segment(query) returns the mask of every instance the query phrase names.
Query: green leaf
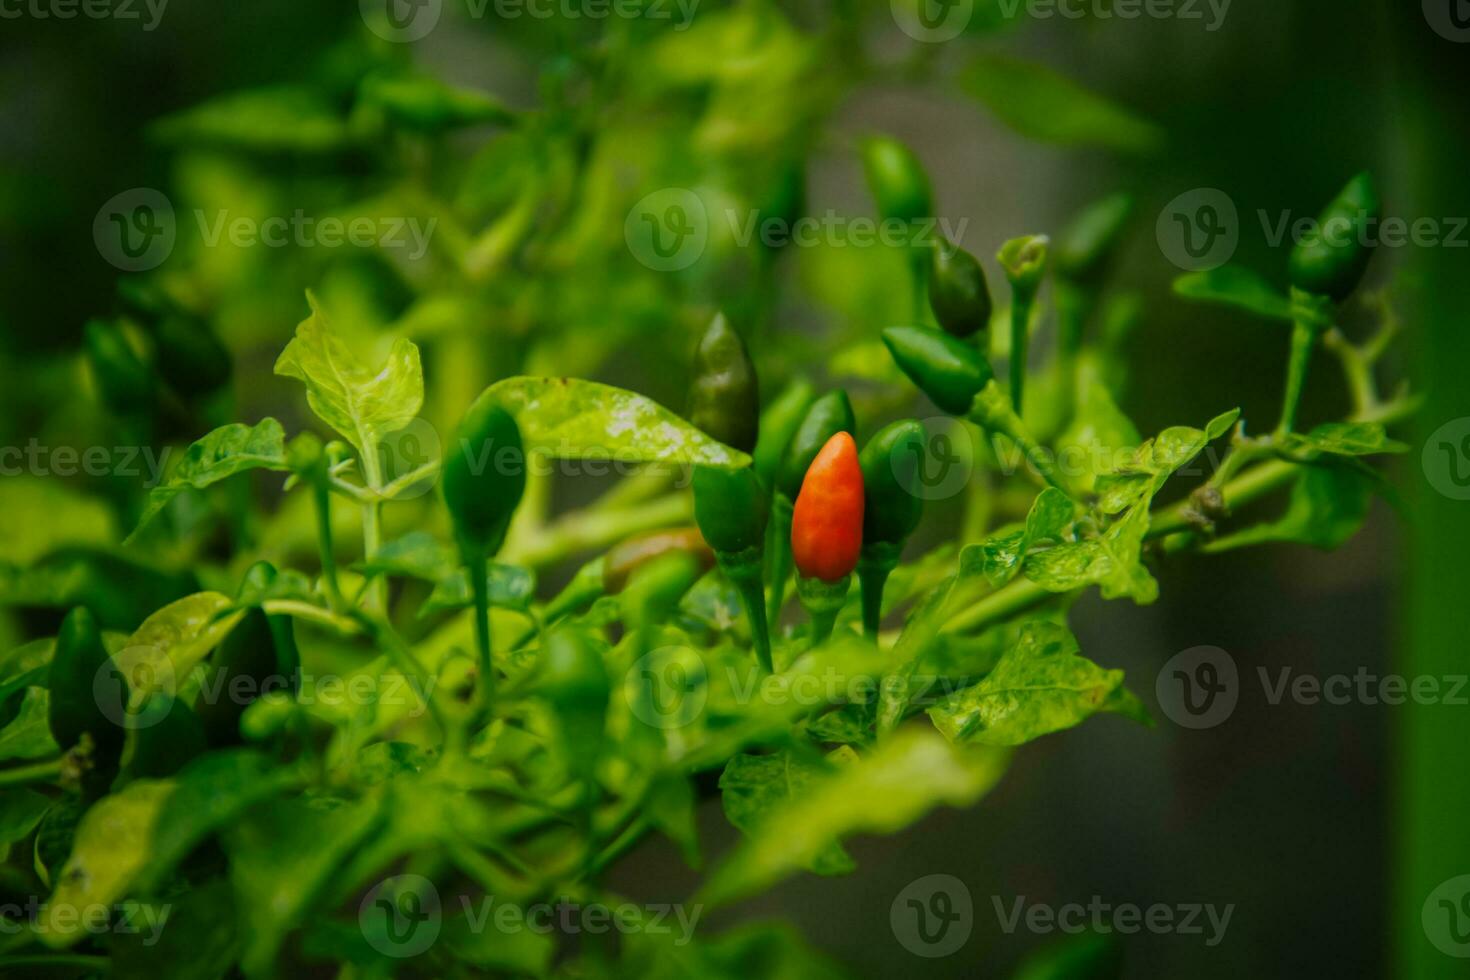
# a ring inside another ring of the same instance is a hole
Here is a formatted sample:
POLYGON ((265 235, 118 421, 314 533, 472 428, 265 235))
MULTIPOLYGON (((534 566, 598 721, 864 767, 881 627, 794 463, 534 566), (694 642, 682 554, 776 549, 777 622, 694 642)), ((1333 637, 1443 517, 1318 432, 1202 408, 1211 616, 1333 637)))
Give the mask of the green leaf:
POLYGON ((750 464, 749 456, 714 440, 688 422, 644 396, 611 386, 575 378, 522 377, 508 378, 491 386, 486 392, 516 417, 526 453, 566 459, 614 459, 623 463, 683 463, 732 469, 750 464))
POLYGON ((1157 125, 1096 94, 1044 66, 996 54, 986 54, 975 58, 961 75, 962 88, 988 106, 1000 119, 1023 136, 1045 142, 1069 146, 1096 146, 1129 153, 1153 153, 1164 144, 1164 134, 1157 125))
POLYGON ((660 930, 651 918, 625 935, 621 976, 667 980, 696 977, 706 980, 746 980, 755 976, 765 980, 847 980, 851 974, 807 944, 795 928, 785 923, 747 923, 711 939, 697 938, 692 941, 678 925, 660 930))
POLYGON ((903 829, 936 805, 969 806, 990 789, 1004 772, 1007 754, 952 745, 933 731, 920 727, 904 727, 854 763, 843 765, 813 783, 783 806, 775 807, 763 825, 771 829, 743 842, 712 874, 696 900, 719 906, 759 892, 813 863, 819 853, 844 836, 855 833, 891 833, 903 829))
POLYGON ((10 475, 0 482, 0 553, 7 562, 23 568, 59 549, 69 546, 104 546, 116 539, 111 509, 106 502, 77 493, 56 479, 21 477, 10 475))
POLYGON ((137 524, 125 543, 129 542, 180 493, 189 488, 201 490, 236 474, 254 469, 287 470, 283 429, 277 420, 267 417, 252 427, 237 422, 216 429, 191 445, 166 481, 152 489, 137 524))
POLYGON ((346 149, 355 142, 347 123, 324 97, 312 90, 281 86, 229 94, 160 120, 151 127, 154 138, 169 144, 197 145, 260 153, 327 153, 346 149))
POLYGON ((377 466, 377 448, 383 437, 407 426, 422 408, 424 393, 423 375, 418 347, 401 336, 395 341, 384 364, 374 369, 364 365, 332 329, 313 294, 306 294, 313 314, 298 326, 295 336, 276 361, 274 373, 303 381, 307 389, 308 402, 313 412, 352 444, 363 458, 365 466, 377 466))
MULTIPOLYGON (((445 921, 441 940, 457 960, 479 968, 505 974, 538 977, 547 976, 550 962, 556 950, 556 944, 552 937, 530 928, 522 928, 506 931, 490 928, 475 928, 466 916, 458 916, 445 921)), ((497 905, 507 904, 501 899, 497 905)), ((492 907, 490 915, 496 914, 492 907)))
POLYGON ((55 888, 36 929, 44 943, 55 948, 65 948, 91 935, 88 925, 96 929, 96 923, 77 911, 100 909, 105 922, 113 904, 125 896, 152 856, 150 844, 161 808, 175 788, 171 781, 138 780, 93 804, 78 823, 71 854, 56 876, 55 888))
POLYGON ((1206 551, 1217 552, 1270 542, 1291 542, 1307 544, 1325 550, 1335 549, 1355 534, 1366 518, 1371 498, 1371 485, 1368 476, 1344 466, 1305 466, 1293 485, 1285 513, 1279 518, 1220 538, 1204 546, 1206 551))
POLYGON ((177 693, 189 674, 232 629, 244 614, 231 599, 217 592, 200 592, 166 605, 146 619, 112 657, 131 688, 135 707, 152 694, 161 693, 171 696, 177 693))
MULTIPOLYGON (((487 568, 488 594, 490 605, 522 612, 528 611, 534 598, 536 576, 533 572, 520 566, 490 562, 487 568)), ((441 611, 468 608, 473 604, 473 595, 468 571, 461 567, 438 583, 417 614, 421 618, 441 611)))
POLYGON ((354 563, 353 569, 365 574, 383 574, 414 578, 430 582, 439 582, 456 572, 463 573, 456 551, 427 532, 418 531, 386 543, 370 559, 354 563))
POLYGON ((962 569, 973 571, 976 567, 993 587, 998 587, 1009 581, 1020 568, 1022 560, 1032 547, 1047 540, 1061 542, 1063 534, 1075 516, 1076 506, 1066 493, 1049 486, 1039 494, 1030 509, 1024 526, 1019 530, 992 537, 980 545, 972 545, 965 548, 960 559, 962 569))
POLYGON ((250 749, 228 749, 207 754, 186 765, 172 780, 173 792, 163 803, 156 821, 149 862, 145 872, 139 876, 139 891, 148 891, 164 882, 175 866, 209 835, 232 821, 253 804, 281 795, 302 781, 301 774, 294 769, 283 767, 258 751, 250 749))
POLYGON ((205 883, 168 896, 168 900, 148 903, 128 902, 125 907, 134 931, 114 930, 107 938, 112 963, 110 976, 122 980, 211 980, 230 975, 239 953, 237 917, 228 880, 214 878, 205 883))
POLYGON ((49 691, 40 687, 27 687, 18 714, 0 733, 0 760, 21 759, 34 759, 46 756, 55 756, 61 751, 51 734, 48 721, 49 691))
MULTIPOLYGON (((725 815, 732 825, 751 837, 765 833, 780 834, 780 826, 766 826, 770 815, 808 791, 812 784, 831 773, 832 765, 809 753, 799 753, 788 748, 769 755, 739 755, 731 759, 724 769, 719 782, 725 815)), ((805 868, 819 875, 837 875, 850 873, 857 865, 838 842, 832 841, 814 853, 805 868)))
POLYGON ((1404 453, 1410 448, 1405 444, 1389 438, 1383 425, 1375 422, 1337 422, 1323 424, 1304 434, 1290 434, 1285 437, 1283 449, 1288 455, 1297 456, 1326 454, 1355 457, 1385 453, 1404 453))
POLYGON ((50 799, 42 794, 26 788, 11 788, 0 791, 0 846, 8 846, 22 840, 34 830, 51 805, 50 799))
POLYGON ((277 801, 256 807, 228 827, 223 836, 246 944, 240 968, 248 975, 268 973, 286 935, 303 921, 348 855, 366 840, 382 822, 381 799, 366 798, 350 803, 320 802, 319 806, 302 800, 277 801))
POLYGON ((1023 567, 1026 577, 1052 592, 1068 592, 1093 584, 1098 585, 1105 599, 1128 597, 1141 605, 1156 601, 1158 594, 1158 583, 1141 563, 1141 549, 1149 524, 1149 497, 1145 497, 1097 538, 1061 545, 1028 557, 1023 567))
POLYGON ((1004 654, 994 670, 975 685, 951 696, 927 711, 936 726, 948 739, 1000 746, 1017 746, 1049 733, 1072 727, 1099 711, 1115 711, 1140 720, 1147 718, 1140 703, 1122 687, 1123 671, 1105 670, 1079 655, 1076 640, 1066 628, 1052 623, 1032 622, 1023 627, 1019 642, 1004 654))
POLYGON ((1075 488, 1084 493, 1092 493, 1098 475, 1108 469, 1108 464, 1124 449, 1138 445, 1141 440, 1140 434, 1132 422, 1117 405, 1108 389, 1101 381, 1094 378, 1080 387, 1076 412, 1072 422, 1058 440, 1057 449, 1058 460, 1075 488))
POLYGON ((1208 271, 1186 273, 1176 278, 1173 284, 1174 293, 1186 299, 1235 307, 1263 317, 1290 322, 1292 318, 1290 301, 1276 290, 1267 280, 1250 270, 1236 265, 1225 265, 1208 271))

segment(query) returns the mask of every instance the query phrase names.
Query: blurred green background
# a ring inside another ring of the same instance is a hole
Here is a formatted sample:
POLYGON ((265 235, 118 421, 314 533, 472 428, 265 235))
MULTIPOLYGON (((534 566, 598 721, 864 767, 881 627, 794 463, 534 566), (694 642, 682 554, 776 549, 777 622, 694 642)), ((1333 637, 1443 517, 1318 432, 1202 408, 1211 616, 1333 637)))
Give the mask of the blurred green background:
MULTIPOLYGON (((700 4, 688 31, 652 22, 473 17, 455 0, 424 40, 392 45, 368 30, 356 4, 171 2, 151 31, 137 20, 17 17, 0 24, 0 444, 124 445, 80 363, 83 324, 119 310, 118 271, 94 245, 93 224, 105 201, 134 187, 163 190, 179 216, 176 248, 149 280, 210 325, 234 354, 237 382, 228 396, 163 413, 154 443, 185 443, 221 420, 274 414, 299 429, 305 408, 270 366, 304 312, 308 287, 365 346, 405 333, 424 345, 430 421, 442 429, 489 380, 516 371, 584 375, 634 388, 679 408, 694 331, 719 307, 747 330, 768 383, 801 367, 842 380, 845 352, 908 315, 901 258, 876 249, 736 247, 712 233, 711 258, 679 274, 647 269, 624 243, 623 219, 644 193, 693 185, 705 200, 772 213, 870 215, 855 144, 875 130, 903 138, 931 171, 939 207, 1004 292, 993 251, 1014 234, 1054 231, 1084 203, 1122 187, 1141 202, 1117 278, 1142 301, 1123 406, 1144 431, 1203 420, 1238 403, 1259 430, 1275 420, 1287 337, 1277 324, 1178 300, 1154 223, 1170 200, 1197 188, 1220 188, 1239 208, 1238 261, 1285 285, 1285 248, 1271 244, 1257 213, 1310 215, 1356 170, 1375 170, 1390 216, 1466 216, 1468 47, 1435 33, 1419 3, 1237 0, 1214 32, 1204 20, 1034 17, 981 0, 963 37, 926 45, 901 33, 886 3, 700 4), (1163 139, 1149 152, 1116 128, 1062 145, 1019 132, 964 84, 972 59, 1000 54, 1047 66, 1153 122, 1163 139), (199 240, 192 209, 248 215, 441 215, 431 250, 423 259, 365 249, 209 247, 199 240), (495 95, 513 115, 439 135, 387 124, 362 97, 364 79, 419 72, 495 95), (252 103, 215 101, 265 87, 276 94, 252 103)), ((1254 672, 1466 674, 1468 507, 1429 486, 1419 459, 1426 434, 1470 412, 1466 250, 1381 248, 1370 282, 1390 282, 1409 331, 1395 369, 1429 397, 1393 477, 1402 506, 1377 505, 1366 531, 1333 556, 1289 547, 1171 563, 1159 605, 1145 609, 1084 600, 1075 617, 1084 652, 1123 669, 1149 704, 1158 667, 1177 652, 1206 643, 1228 650, 1249 680, 1229 722, 1203 732, 1106 720, 1026 749, 998 791, 971 812, 940 811, 914 833, 855 843, 856 877, 796 880, 720 919, 776 914, 863 975, 1005 976, 1026 955, 1060 937, 1002 930, 991 901, 1235 904, 1225 941, 1143 933, 1125 940, 1127 977, 1464 976, 1463 964, 1432 947, 1419 920, 1424 899, 1441 880, 1470 872, 1469 708, 1268 704, 1254 672), (889 903, 914 878, 940 871, 961 877, 975 901, 975 933, 957 955, 920 962, 892 937, 889 903)), ((64 544, 93 544, 131 525, 140 478, 111 476, 51 483, 6 479, 0 558, 18 567, 64 544)), ((161 558, 158 588, 224 558, 242 536, 277 554, 310 553, 310 538, 279 518, 161 558)), ((671 847, 649 843, 613 887, 657 901, 685 896, 693 880, 671 847)), ((1321 363, 1302 416, 1335 418, 1347 404, 1335 374, 1321 363)), ((17 643, 55 616, 10 597, 0 636, 17 643)), ((700 826, 713 854, 733 837, 713 799, 700 826)), ((865 425, 894 410, 871 391, 858 404, 865 425)), ((558 506, 590 497, 590 486, 557 485, 558 506)))

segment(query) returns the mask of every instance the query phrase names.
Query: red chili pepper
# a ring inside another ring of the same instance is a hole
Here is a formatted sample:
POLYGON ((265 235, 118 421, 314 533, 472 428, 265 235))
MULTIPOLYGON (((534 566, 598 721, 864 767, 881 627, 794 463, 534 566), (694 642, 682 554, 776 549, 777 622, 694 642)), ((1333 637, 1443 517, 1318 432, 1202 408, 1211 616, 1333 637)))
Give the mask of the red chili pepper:
POLYGON ((808 468, 794 507, 792 526, 792 551, 796 566, 802 576, 832 582, 840 581, 854 570, 861 550, 864 507, 864 485, 856 444, 848 432, 837 432, 826 443, 808 468))

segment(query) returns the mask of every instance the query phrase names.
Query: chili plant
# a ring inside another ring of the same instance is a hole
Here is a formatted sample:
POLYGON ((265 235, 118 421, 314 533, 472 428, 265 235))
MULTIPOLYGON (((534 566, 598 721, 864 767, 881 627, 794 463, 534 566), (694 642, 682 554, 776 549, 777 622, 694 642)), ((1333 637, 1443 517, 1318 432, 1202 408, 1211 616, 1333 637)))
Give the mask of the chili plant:
MULTIPOLYGON (((165 137, 227 144, 324 140, 346 156, 375 147, 408 174, 388 193, 453 221, 496 215, 477 231, 448 227, 440 282, 384 335, 365 330, 337 269, 318 295, 270 288, 254 312, 308 311, 273 367, 294 389, 296 422, 232 417, 228 381, 257 368, 231 361, 204 318, 211 272, 127 280, 119 312, 88 327, 85 351, 98 398, 120 425, 144 435, 184 419, 214 419, 137 509, 126 549, 108 558, 137 577, 118 603, 104 588, 74 588, 66 560, 35 568, 37 604, 68 608, 59 629, 2 658, 0 821, 10 884, 50 894, 27 928, 0 938, 0 963, 160 976, 289 975, 341 963, 343 975, 735 976, 836 970, 789 931, 758 926, 677 942, 607 882, 647 836, 665 836, 702 875, 684 906, 708 911, 739 903, 794 875, 852 873, 848 837, 901 832, 937 806, 972 807, 1024 756, 1016 748, 1109 714, 1146 726, 1150 716, 1105 647, 1083 653, 1067 622, 1082 595, 1151 604, 1175 561, 1283 541, 1334 548, 1362 524, 1377 477, 1367 460, 1404 449, 1387 431, 1415 408, 1410 393, 1380 394, 1374 371, 1399 326, 1383 296, 1366 297, 1381 327, 1356 344, 1336 324, 1368 261, 1354 243, 1309 242, 1290 258, 1291 297, 1235 266, 1183 277, 1177 291, 1292 326, 1280 419, 1259 424, 1224 404, 1144 438, 1119 407, 1125 352, 1103 314, 1112 256, 1132 210, 1128 196, 1108 197, 1061 234, 994 242, 1010 288, 1010 308, 996 312, 981 264, 949 241, 905 245, 903 317, 843 353, 882 394, 860 402, 793 369, 802 341, 765 298, 727 310, 643 293, 604 271, 598 228, 576 215, 611 193, 574 107, 579 83, 626 84, 630 49, 616 47, 545 75, 547 113, 523 113, 387 63, 320 82, 320 119, 244 132, 251 102, 198 109, 160 127, 165 137), (926 538, 922 502, 931 404, 978 445, 963 528, 926 538), (646 311, 672 311, 682 403, 592 380, 612 351, 637 343, 646 311), (439 199, 431 176, 447 131, 473 122, 511 129, 475 166, 511 175, 468 183, 454 207, 439 199), (555 901, 628 910, 620 929, 593 934, 486 927, 475 911, 486 897, 518 916, 555 901), (1311 358, 1337 359, 1354 405, 1348 417, 1303 427, 1296 414, 1311 358), (554 510, 555 475, 599 459, 639 468, 583 507, 554 510), (706 865, 693 818, 700 797, 716 793, 741 842, 706 865), (464 325, 503 313, 523 337, 546 330, 534 352, 482 347, 464 325), (617 328, 571 345, 557 323, 586 322, 608 301, 617 328), (457 358, 501 376, 481 390, 450 384, 457 358), (549 284, 568 269, 588 270, 589 288, 560 296, 549 284), (1180 473, 1210 453, 1216 464, 1202 482, 1176 494, 1180 473), (1031 324, 1053 316, 1056 341, 1030 355, 1031 324), (160 934, 98 927, 116 916, 170 926, 160 934), (405 435, 440 447, 409 461, 405 435), (526 294, 502 270, 523 262, 526 294), (1277 515, 1246 517, 1270 498, 1277 515)), ((934 196, 916 155, 890 138, 859 146, 880 214, 911 223, 934 214, 934 196)), ((790 89, 813 88, 764 123, 790 136, 827 107, 808 58, 768 55, 790 89)), ((768 210, 799 213, 799 155, 751 174, 768 210)), ((1328 215, 1377 207, 1371 180, 1356 178, 1328 215)), ((674 44, 662 53, 693 72, 698 62, 674 44)))

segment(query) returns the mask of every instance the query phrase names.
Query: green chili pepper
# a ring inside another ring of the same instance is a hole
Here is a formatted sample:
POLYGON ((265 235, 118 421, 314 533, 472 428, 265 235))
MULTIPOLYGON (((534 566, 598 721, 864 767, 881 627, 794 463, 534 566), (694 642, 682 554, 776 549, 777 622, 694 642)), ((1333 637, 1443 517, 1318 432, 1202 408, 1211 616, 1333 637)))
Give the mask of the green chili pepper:
POLYGON ((128 685, 106 650, 97 621, 85 607, 76 607, 62 621, 49 671, 49 689, 48 724, 54 740, 64 750, 74 748, 86 734, 92 742, 91 769, 88 780, 91 790, 104 789, 115 773, 124 743, 125 731, 121 724, 127 710, 128 685))
POLYGON ((847 393, 841 389, 836 389, 819 398, 811 404, 792 436, 783 455, 777 478, 777 490, 793 501, 799 493, 808 468, 831 437, 840 431, 855 432, 856 426, 854 414, 847 393))
POLYGON ((134 350, 117 324, 102 320, 92 320, 86 325, 84 336, 85 348, 103 401, 113 410, 123 414, 140 415, 151 411, 156 387, 152 373, 134 350))
POLYGON ((763 583, 763 560, 764 538, 770 513, 770 502, 765 489, 751 465, 735 470, 695 467, 693 477, 696 521, 704 538, 713 548, 721 569, 739 592, 749 621, 757 658, 768 671, 772 668, 763 583))
POLYGON ((494 676, 488 590, 488 559, 502 547, 512 518, 525 490, 526 462, 520 431, 513 417, 498 404, 482 394, 462 419, 443 463, 442 478, 444 496, 454 527, 457 542, 474 591, 476 634, 480 668, 481 708, 488 709, 493 692, 494 676))
POLYGON ((701 339, 695 354, 688 414, 689 421, 722 443, 746 453, 753 451, 757 441, 760 414, 758 382, 754 366, 744 343, 722 314, 717 314, 701 339))
POLYGON ((917 527, 922 515, 923 501, 915 492, 924 458, 926 434, 921 423, 910 419, 891 423, 872 436, 859 455, 865 496, 861 555, 857 570, 862 593, 864 629, 869 636, 876 637, 881 619, 882 595, 886 580, 897 564, 904 543, 917 527))
MULTIPOLYGON (((790 229, 806 209, 805 171, 801 160, 797 160, 779 167, 767 186, 764 202, 759 209, 759 221, 762 226, 770 222, 783 229, 790 229)), ((780 248, 789 242, 789 234, 772 243, 776 248, 780 248)), ((759 238, 765 244, 765 235, 759 238)))
POLYGON ((856 425, 850 401, 845 391, 837 389, 812 402, 787 444, 777 471, 772 504, 772 520, 770 525, 771 589, 766 611, 768 624, 776 624, 785 598, 786 583, 791 571, 791 528, 794 504, 811 463, 833 435, 840 431, 855 433, 856 425))
POLYGON ((518 426, 512 416, 497 403, 483 396, 471 406, 462 420, 444 460, 442 475, 443 491, 461 551, 467 557, 489 557, 500 550, 512 518, 524 492, 526 477, 524 451, 518 426))
POLYGON ((761 415, 758 438, 752 454, 756 472, 767 485, 771 484, 787 447, 815 397, 815 390, 809 379, 799 375, 791 381, 761 415))
POLYGON ((1023 236, 1005 242, 996 256, 1004 269, 1011 291, 1011 346, 1009 366, 1010 391, 1013 408, 1018 415, 1022 412, 1029 343, 1029 329, 1034 301, 1043 277, 1048 256, 1049 240, 1046 236, 1023 236))
POLYGON ((1105 273, 1109 261, 1114 254, 1134 208, 1134 199, 1130 194, 1120 192, 1093 203, 1080 212, 1057 238, 1054 250, 1056 270, 1061 277, 1080 282, 1093 283, 1105 273))
POLYGON ((968 412, 975 397, 993 379, 993 372, 985 355, 971 346, 940 331, 928 328, 903 326, 884 329, 883 339, 899 367, 941 410, 953 415, 963 415, 968 412))
POLYGON ((864 141, 862 148, 863 162, 868 184, 878 206, 880 216, 886 219, 912 221, 933 215, 932 193, 929 180, 921 164, 911 150, 901 142, 886 136, 877 136, 864 141))
POLYGON ((180 700, 170 705, 167 713, 153 724, 137 728, 134 735, 132 754, 125 768, 126 774, 133 779, 159 779, 173 776, 186 764, 204 753, 208 747, 206 732, 202 722, 196 713, 180 700))
POLYGON ((989 324, 993 307, 984 271, 975 257, 963 249, 946 241, 940 241, 931 251, 931 263, 928 287, 929 303, 940 326, 951 335, 960 338, 968 338, 986 329, 989 324))
POLYGON ((1290 284, 1304 292, 1327 296, 1338 302, 1346 298, 1360 283, 1377 241, 1371 234, 1381 215, 1381 203, 1372 175, 1365 171, 1352 178, 1337 196, 1323 209, 1314 233, 1305 237, 1294 246, 1289 259, 1290 284))
POLYGON ((186 396, 199 396, 223 387, 230 379, 232 364, 229 352, 202 319, 177 314, 163 316, 153 324, 152 332, 154 337, 158 372, 169 385, 186 396))
MULTIPOLYGON (((213 655, 211 673, 203 687, 195 707, 209 745, 215 747, 239 744, 241 739, 240 720, 249 704, 269 690, 276 689, 297 692, 299 659, 290 617, 267 615, 259 606, 250 608, 213 655)), ((259 562, 248 571, 241 589, 242 596, 264 594, 276 577, 276 569, 267 562, 259 562)))

